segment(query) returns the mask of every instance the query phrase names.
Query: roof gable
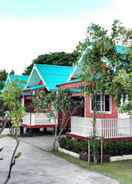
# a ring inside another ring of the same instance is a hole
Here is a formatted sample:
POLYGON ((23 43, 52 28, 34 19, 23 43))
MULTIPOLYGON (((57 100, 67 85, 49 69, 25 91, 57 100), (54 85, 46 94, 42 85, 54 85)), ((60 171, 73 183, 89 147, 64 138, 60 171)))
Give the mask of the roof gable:
POLYGON ((67 66, 52 65, 42 64, 36 64, 36 66, 41 75, 45 82, 45 84, 50 92, 50 90, 55 90, 57 85, 65 82, 68 80, 69 76, 71 73, 73 69, 73 67, 67 66))
POLYGON ((28 79, 28 76, 26 75, 21 75, 9 74, 7 77, 6 82, 5 80, 5 84, 3 90, 7 87, 5 86, 13 82, 15 82, 19 85, 17 86, 23 89, 25 86, 28 79))
POLYGON ((43 78, 42 77, 36 67, 34 66, 28 80, 26 86, 24 87, 29 89, 30 87, 30 89, 34 88, 34 85, 35 87, 41 83, 42 84, 43 83, 44 84, 43 78))
MULTIPOLYGON (((87 51, 91 48, 87 47, 82 54, 82 55, 75 66, 70 76, 69 77, 69 82, 72 78, 76 77, 74 78, 78 77, 80 71, 83 64, 83 60, 87 53, 87 51)), ((129 49, 129 48, 122 45, 118 45, 115 47, 115 51, 119 54, 125 54, 129 49)))
MULTIPOLYGON (((37 74, 43 83, 43 86, 40 87, 46 87, 48 91, 54 90, 56 89, 56 85, 66 82, 68 80, 69 76, 73 69, 73 67, 67 66, 52 65, 42 64, 35 64, 32 71, 27 84, 26 86, 27 88, 32 79, 32 76, 35 70, 37 74)), ((34 87, 36 86, 35 84, 34 87)))

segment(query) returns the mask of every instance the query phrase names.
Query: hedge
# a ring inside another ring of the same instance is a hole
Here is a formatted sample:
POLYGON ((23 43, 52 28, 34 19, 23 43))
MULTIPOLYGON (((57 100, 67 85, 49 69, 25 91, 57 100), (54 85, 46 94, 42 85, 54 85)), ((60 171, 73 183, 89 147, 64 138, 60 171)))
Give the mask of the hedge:
MULTIPOLYGON (((103 154, 106 154, 110 156, 118 156, 126 154, 126 155, 131 154, 132 154, 132 142, 130 141, 115 141, 111 142, 107 141, 104 141, 103 148, 103 154)), ((70 151, 77 152, 75 153, 87 152, 88 150, 88 145, 87 141, 80 141, 72 139, 68 137, 62 137, 59 142, 60 143, 60 147, 64 148, 70 151)), ((100 141, 96 141, 96 153, 100 155, 100 141)), ((90 141, 91 149, 91 154, 92 152, 92 147, 93 143, 94 142, 90 141)))

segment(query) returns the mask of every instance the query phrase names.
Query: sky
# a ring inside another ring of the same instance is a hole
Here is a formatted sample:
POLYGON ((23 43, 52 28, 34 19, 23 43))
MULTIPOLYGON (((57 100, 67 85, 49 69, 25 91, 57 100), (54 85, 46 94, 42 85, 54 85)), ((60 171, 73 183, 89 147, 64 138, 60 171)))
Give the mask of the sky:
POLYGON ((85 40, 86 30, 90 23, 97 23, 109 29, 114 19, 119 19, 124 25, 128 27, 132 27, 132 9, 131 11, 132 4, 132 0, 0 0, 0 70, 5 69, 9 72, 13 69, 18 74, 22 73, 27 66, 33 62, 31 61, 39 55, 51 52, 60 52, 58 51, 72 52, 75 48, 79 41, 85 40))

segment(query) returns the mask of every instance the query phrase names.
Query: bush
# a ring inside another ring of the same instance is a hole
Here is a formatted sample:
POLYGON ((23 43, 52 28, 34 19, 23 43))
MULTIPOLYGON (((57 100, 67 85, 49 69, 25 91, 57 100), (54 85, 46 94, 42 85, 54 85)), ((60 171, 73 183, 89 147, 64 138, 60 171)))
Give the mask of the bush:
MULTIPOLYGON (((78 153, 83 152, 87 152, 88 150, 88 142, 86 141, 81 141, 72 139, 68 137, 62 137, 59 142, 60 146, 61 147, 66 149, 70 151, 72 151, 78 153)), ((100 147, 100 143, 99 145, 98 140, 96 144, 96 148, 97 150, 95 151, 99 152, 100 147)), ((92 151, 92 145, 93 145, 92 141, 90 141, 91 147, 91 153, 92 151)))
POLYGON ((132 154, 132 142, 130 141, 117 141, 119 142, 115 141, 117 142, 105 142, 104 147, 104 153, 109 154, 111 156, 125 155, 132 154))
POLYGON ((77 152, 75 153, 80 153, 80 151, 85 150, 85 146, 86 148, 85 144, 86 144, 84 141, 82 145, 82 141, 77 141, 70 138, 64 137, 60 139, 59 143, 61 147, 66 149, 70 151, 77 152))
MULTIPOLYGON (((115 156, 127 154, 132 154, 132 141, 109 141, 105 140, 104 143, 103 148, 103 152, 104 156, 107 155, 111 156, 115 156)), ((72 139, 68 137, 62 137, 59 142, 61 147, 67 149, 67 150, 75 152, 80 154, 81 153, 86 152, 87 154, 88 150, 88 142, 86 141, 80 141, 72 139)), ((100 154, 100 141, 96 140, 96 152, 98 158, 100 154)), ((91 152, 91 156, 93 152, 93 141, 90 141, 91 152)))

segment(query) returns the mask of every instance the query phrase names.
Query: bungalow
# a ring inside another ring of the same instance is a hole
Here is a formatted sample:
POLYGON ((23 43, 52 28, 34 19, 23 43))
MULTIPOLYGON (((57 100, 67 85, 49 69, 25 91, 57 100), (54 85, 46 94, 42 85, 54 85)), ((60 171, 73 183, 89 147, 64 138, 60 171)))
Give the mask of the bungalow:
POLYGON ((44 129, 50 127, 50 128, 54 128, 56 125, 54 119, 50 120, 49 119, 46 113, 35 113, 33 112, 32 101, 32 96, 40 91, 45 91, 45 93, 48 93, 52 91, 54 91, 58 88, 56 86, 67 81, 70 75, 73 70, 73 67, 67 66, 50 65, 46 64, 35 64, 29 77, 26 85, 23 91, 23 103, 26 108, 27 112, 23 119, 23 121, 22 125, 24 128, 25 129, 30 129, 32 132, 32 129, 44 128, 44 129))
MULTIPOLYGON (((23 119, 22 127, 25 129, 29 129, 31 130, 34 128, 45 128, 49 127, 54 128, 56 125, 54 119, 49 120, 46 113, 34 113, 32 105, 32 96, 40 91, 45 91, 45 93, 49 93, 53 91, 56 91, 57 87, 64 89, 68 89, 71 91, 73 100, 78 102, 82 101, 80 108, 75 112, 71 118, 70 129, 69 134, 75 137, 84 139, 92 135, 93 131, 92 120, 93 113, 92 100, 91 96, 85 95, 81 92, 83 85, 82 81, 79 79, 80 69, 83 63, 83 58, 88 50, 86 49, 80 59, 78 63, 75 67, 64 66, 41 64, 35 64, 29 77, 27 76, 14 76, 10 75, 7 79, 6 84, 10 82, 15 80, 24 81, 26 84, 23 85, 22 102, 25 107, 27 112, 23 119)), ((96 116, 97 120, 96 127, 96 132, 97 136, 103 137, 107 139, 116 138, 116 139, 125 138, 132 138, 132 120, 128 116, 120 115, 118 111, 117 105, 113 97, 108 94, 102 95, 104 94, 98 94, 96 99, 97 99, 96 107, 98 111, 96 116)), ((126 51, 121 47, 117 47, 117 52, 121 52, 122 54, 126 51)))
MULTIPOLYGON (((96 97, 96 108, 98 112, 97 112, 96 116, 97 120, 96 127, 96 135, 100 137, 105 137, 103 138, 109 139, 132 138, 132 120, 128 115, 120 114, 119 115, 117 105, 115 100, 114 97, 108 94, 98 94, 96 97)), ((78 63, 74 68, 69 78, 68 82, 59 85, 57 86, 61 89, 68 89, 72 92, 72 96, 74 100, 83 100, 83 107, 80 107, 82 111, 80 111, 71 117, 71 130, 67 133, 74 137, 84 139, 92 135, 93 131, 92 121, 93 113, 93 106, 92 99, 90 95, 85 95, 81 92, 84 84, 82 82, 79 78, 80 70, 81 67, 83 63, 83 58, 87 52, 87 48, 82 55, 78 63)), ((119 52, 123 54, 125 52, 124 47, 120 46, 116 48, 118 53, 119 52)))
POLYGON ((5 82, 4 87, 2 91, 4 91, 5 90, 7 85, 12 83, 15 82, 17 83, 19 87, 23 90, 24 89, 28 79, 28 76, 26 75, 20 75, 12 74, 8 74, 7 78, 5 82))

